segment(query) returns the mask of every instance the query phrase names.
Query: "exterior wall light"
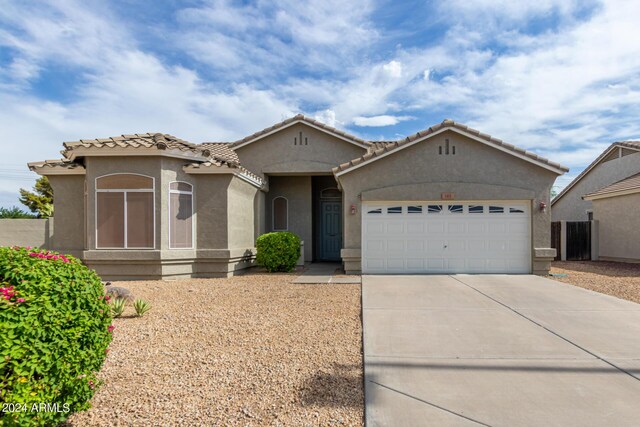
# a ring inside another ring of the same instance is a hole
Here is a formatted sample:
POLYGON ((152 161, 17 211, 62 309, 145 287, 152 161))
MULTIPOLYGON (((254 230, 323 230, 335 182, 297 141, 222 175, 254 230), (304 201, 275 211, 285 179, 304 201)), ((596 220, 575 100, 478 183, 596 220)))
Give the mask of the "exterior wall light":
POLYGON ((541 201, 540 203, 539 201, 539 207, 541 212, 546 213, 547 208, 547 204, 546 203, 541 201))

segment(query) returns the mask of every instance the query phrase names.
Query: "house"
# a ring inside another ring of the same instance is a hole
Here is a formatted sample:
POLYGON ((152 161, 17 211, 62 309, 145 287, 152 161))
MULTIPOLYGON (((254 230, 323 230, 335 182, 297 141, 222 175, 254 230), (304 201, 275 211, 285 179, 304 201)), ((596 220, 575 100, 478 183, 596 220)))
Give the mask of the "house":
POLYGON ((639 173, 584 196, 585 200, 592 203, 593 218, 598 221, 599 259, 611 261, 640 262, 640 216, 638 212, 640 205, 640 173, 639 173))
POLYGON ((613 143, 602 153, 581 173, 558 194, 551 202, 552 221, 586 221, 594 218, 592 200, 582 197, 588 194, 593 193, 618 181, 623 180, 635 174, 640 173, 640 141, 624 141, 613 143))
POLYGON ((550 248, 550 214, 547 208, 552 183, 569 169, 449 119, 399 141, 366 141, 299 114, 236 142, 193 144, 165 134, 140 134, 64 143, 62 160, 29 163, 30 169, 49 177, 55 196, 54 248, 77 256, 104 277, 112 279, 227 276, 254 264, 255 239, 266 231, 287 230, 298 234, 304 242, 304 261, 341 261, 347 273, 546 273, 556 250, 550 248))

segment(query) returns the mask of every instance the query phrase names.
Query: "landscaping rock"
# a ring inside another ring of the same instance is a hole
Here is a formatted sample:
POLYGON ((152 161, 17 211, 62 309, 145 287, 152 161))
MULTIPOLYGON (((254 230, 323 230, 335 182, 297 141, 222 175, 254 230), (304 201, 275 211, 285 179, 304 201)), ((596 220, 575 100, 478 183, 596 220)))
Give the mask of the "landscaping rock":
POLYGON ((298 426, 362 426, 364 410, 360 284, 297 285, 290 282, 299 274, 247 274, 226 279, 192 279, 167 281, 114 282, 109 288, 124 286, 153 306, 152 314, 141 318, 127 318, 135 312, 128 306, 123 317, 114 319, 114 339, 103 368, 98 375, 105 383, 97 392, 88 411, 75 414, 69 420, 68 426, 298 426))

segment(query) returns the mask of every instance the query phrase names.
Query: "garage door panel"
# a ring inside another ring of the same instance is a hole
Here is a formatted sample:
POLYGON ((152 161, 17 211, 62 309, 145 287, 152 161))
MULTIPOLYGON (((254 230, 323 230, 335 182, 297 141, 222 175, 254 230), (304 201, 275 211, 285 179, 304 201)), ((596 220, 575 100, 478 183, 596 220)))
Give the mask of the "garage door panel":
POLYGON ((425 225, 424 222, 415 222, 413 219, 412 221, 407 223, 407 232, 411 234, 420 234, 424 233, 425 229, 425 225))
POLYGON ((368 235, 375 234, 383 234, 385 230, 385 226, 384 222, 377 220, 374 221, 373 220, 366 222, 364 229, 365 233, 370 234, 368 235))
POLYGON ((402 233, 404 230, 404 223, 401 221, 396 220, 392 221, 389 221, 386 225, 386 233, 389 234, 398 233, 402 233))
POLYGON ((387 251, 392 252, 404 251, 405 247, 405 241, 401 240, 389 240, 387 243, 387 251))
POLYGON ((443 220, 431 220, 428 215, 425 217, 427 220, 427 231, 429 234, 436 233, 444 233, 445 231, 445 221, 443 220))
POLYGON ((372 240, 367 240, 365 243, 365 249, 366 249, 368 253, 383 252, 385 251, 385 241, 383 240, 376 240, 370 239, 372 240))
POLYGON ((406 261, 406 265, 407 269, 411 272, 419 272, 424 270, 425 266, 425 261, 424 259, 416 258, 408 258, 406 261))
POLYGON ((464 233, 465 231, 465 223, 459 220, 455 220, 457 221, 450 221, 447 225, 447 232, 450 233, 464 233))
POLYGON ((420 252, 424 251, 425 247, 425 241, 423 240, 408 240, 406 246, 406 250, 414 252, 418 251, 420 252))
POLYGON ((528 204, 515 202, 459 202, 449 203, 424 201, 396 203, 392 206, 363 206, 363 272, 370 273, 526 273, 531 271, 530 212, 528 204), (367 214, 375 210, 376 214, 367 214))
POLYGON ((483 219, 482 222, 481 222, 477 220, 473 220, 469 222, 468 227, 468 232, 471 233, 485 233, 486 229, 486 224, 483 219))

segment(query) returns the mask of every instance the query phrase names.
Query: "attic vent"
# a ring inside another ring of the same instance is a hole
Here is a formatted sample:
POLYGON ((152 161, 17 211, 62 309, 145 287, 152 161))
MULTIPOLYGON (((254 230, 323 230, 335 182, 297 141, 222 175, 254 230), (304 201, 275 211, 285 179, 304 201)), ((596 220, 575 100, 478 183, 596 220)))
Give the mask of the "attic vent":
POLYGON ((449 139, 445 139, 445 143, 443 148, 443 145, 440 145, 438 149, 439 155, 455 155, 456 153, 456 149, 455 145, 451 144, 450 143, 449 139))
POLYGON ((294 145, 308 145, 308 139, 305 135, 303 138, 303 133, 301 132, 299 132, 299 136, 295 137, 294 138, 294 145))
POLYGON ((602 163, 607 162, 616 159, 620 157, 620 147, 619 149, 618 147, 614 149, 600 161, 604 162, 602 163))

